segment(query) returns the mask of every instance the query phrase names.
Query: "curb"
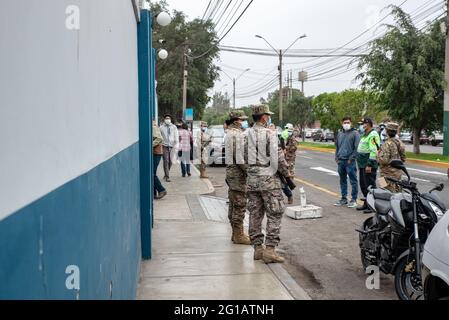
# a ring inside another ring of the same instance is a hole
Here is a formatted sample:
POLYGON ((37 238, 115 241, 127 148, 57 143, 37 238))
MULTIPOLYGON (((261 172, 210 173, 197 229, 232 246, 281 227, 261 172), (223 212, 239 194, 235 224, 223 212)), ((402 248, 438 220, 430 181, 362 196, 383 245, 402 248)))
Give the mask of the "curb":
POLYGON ((305 301, 312 300, 308 294, 290 275, 280 264, 269 264, 268 267, 276 277, 278 280, 295 300, 301 300, 305 301))
MULTIPOLYGON (((209 190, 205 193, 201 194, 202 195, 206 195, 211 196, 215 195, 215 187, 214 189, 212 182, 211 183, 210 179, 200 179, 201 181, 205 183, 208 189, 209 190)), ((198 174, 198 178, 200 175, 200 171, 195 167, 197 166, 193 165, 190 167, 198 174)))
MULTIPOLYGON (((428 160, 412 159, 407 159, 407 162, 417 164, 429 166, 437 168, 441 168, 445 169, 449 168, 449 163, 432 161, 428 160)), ((330 153, 335 153, 335 150, 334 150, 323 148, 316 147, 300 146, 299 148, 303 150, 315 151, 319 152, 330 153)))

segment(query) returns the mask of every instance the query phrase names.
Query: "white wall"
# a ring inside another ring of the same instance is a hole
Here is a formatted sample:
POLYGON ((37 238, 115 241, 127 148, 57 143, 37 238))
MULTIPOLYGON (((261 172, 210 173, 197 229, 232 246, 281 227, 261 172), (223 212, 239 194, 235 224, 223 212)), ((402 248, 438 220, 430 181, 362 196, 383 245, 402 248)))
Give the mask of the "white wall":
POLYGON ((0 0, 0 220, 69 181, 85 173, 138 141, 138 77, 137 54, 137 27, 131 0, 40 0, 10 1, 0 0), (71 31, 66 28, 66 9, 67 5, 79 5, 81 27, 79 31, 71 31))

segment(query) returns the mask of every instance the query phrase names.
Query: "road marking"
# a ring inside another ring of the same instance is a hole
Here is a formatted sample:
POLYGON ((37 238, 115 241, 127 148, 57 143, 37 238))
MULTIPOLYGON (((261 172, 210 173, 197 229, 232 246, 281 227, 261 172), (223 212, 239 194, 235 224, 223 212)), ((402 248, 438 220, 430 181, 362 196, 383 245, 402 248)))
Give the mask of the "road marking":
POLYGON ((338 176, 338 172, 331 170, 321 167, 313 167, 309 169, 313 170, 323 172, 333 176, 338 176))
POLYGON ((313 158, 305 156, 299 156, 299 158, 305 158, 303 159, 313 160, 313 158))
POLYGON ((297 178, 295 178, 295 181, 299 182, 303 184, 311 187, 328 194, 334 197, 340 198, 339 194, 327 189, 314 184, 304 180, 297 178))
POLYGON ((409 171, 413 171, 427 174, 437 175, 444 176, 446 177, 447 175, 448 174, 434 171, 419 170, 421 169, 408 168, 409 171))
POLYGON ((412 180, 423 182, 430 183, 431 181, 423 179, 417 178, 412 178, 412 180))

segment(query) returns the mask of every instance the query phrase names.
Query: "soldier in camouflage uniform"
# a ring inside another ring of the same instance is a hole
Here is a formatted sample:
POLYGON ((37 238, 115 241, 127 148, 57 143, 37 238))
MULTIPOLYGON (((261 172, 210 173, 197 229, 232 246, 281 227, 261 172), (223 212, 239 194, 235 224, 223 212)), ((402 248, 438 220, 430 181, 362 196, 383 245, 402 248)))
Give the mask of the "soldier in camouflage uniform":
POLYGON ((289 129, 289 135, 285 145, 285 159, 288 165, 290 176, 293 177, 295 176, 296 153, 298 149, 298 144, 300 141, 299 137, 300 135, 299 130, 289 129))
MULTIPOLYGON (((386 130, 388 138, 381 147, 379 151, 377 156, 377 160, 380 166, 380 171, 381 177, 387 178, 389 177, 398 180, 400 180, 402 176, 402 171, 391 167, 389 163, 393 160, 400 160, 405 162, 406 160, 405 146, 400 140, 396 138, 399 128, 399 124, 390 122, 392 123, 387 123, 386 130)), ((395 184, 387 180, 388 186, 385 188, 393 192, 400 192, 401 188, 395 184)))
POLYGON ((207 129, 207 123, 205 122, 201 122, 201 130, 198 137, 198 140, 200 148, 200 157, 201 161, 200 168, 200 178, 203 179, 207 179, 208 177, 206 174, 206 163, 208 160, 208 146, 210 145, 212 137, 206 133, 207 129))
POLYGON ((280 232, 281 222, 285 207, 282 191, 282 184, 278 173, 290 178, 287 164, 282 150, 279 146, 278 138, 276 132, 268 129, 269 121, 272 114, 267 105, 263 105, 253 107, 253 118, 255 122, 254 126, 248 130, 245 147, 245 159, 248 165, 247 172, 248 202, 248 208, 250 215, 250 223, 249 230, 251 242, 255 249, 254 260, 262 260, 266 263, 280 263, 285 262, 283 258, 277 255, 275 248, 280 242, 280 232), (262 229, 262 222, 266 214, 267 219, 266 230, 266 236, 265 238, 262 229), (264 241, 266 248, 263 247, 264 241))
POLYGON ((229 207, 228 215, 232 230, 232 240, 235 244, 250 245, 251 243, 249 236, 244 233, 244 220, 247 206, 246 167, 244 163, 244 138, 242 126, 242 122, 248 118, 243 111, 237 110, 230 113, 230 119, 228 123, 225 141, 226 159, 226 181, 229 187, 228 191, 229 207))

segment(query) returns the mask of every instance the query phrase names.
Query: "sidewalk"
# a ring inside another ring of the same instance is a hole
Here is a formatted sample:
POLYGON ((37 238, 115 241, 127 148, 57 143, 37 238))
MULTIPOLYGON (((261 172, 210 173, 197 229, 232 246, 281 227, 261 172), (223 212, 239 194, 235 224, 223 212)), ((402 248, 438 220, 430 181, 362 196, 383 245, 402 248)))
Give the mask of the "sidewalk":
POLYGON ((155 225, 153 231, 153 259, 142 264, 138 295, 138 299, 153 300, 274 300, 309 299, 307 294, 299 287, 280 265, 267 265, 259 261, 253 261, 253 249, 249 246, 234 245, 230 240, 231 229, 227 220, 226 201, 212 197, 213 188, 209 180, 200 180, 198 171, 194 169, 190 178, 181 178, 179 166, 173 166, 172 171, 172 183, 163 183, 169 193, 163 200, 155 202, 155 225))

